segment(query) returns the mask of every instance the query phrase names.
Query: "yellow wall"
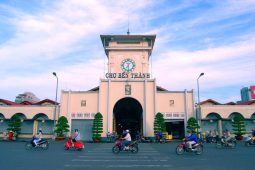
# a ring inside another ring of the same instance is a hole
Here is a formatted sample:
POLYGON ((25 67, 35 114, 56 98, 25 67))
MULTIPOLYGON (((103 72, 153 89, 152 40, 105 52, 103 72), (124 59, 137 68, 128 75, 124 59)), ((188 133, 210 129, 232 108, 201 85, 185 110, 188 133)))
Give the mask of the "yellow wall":
MULTIPOLYGON (((19 113, 23 113, 25 115, 27 119, 32 119, 36 114, 43 113, 48 116, 48 118, 53 120, 54 111, 55 107, 54 105, 40 106, 33 105, 15 106, 11 106, 8 105, 4 106, 0 106, 0 113, 2 113, 6 119, 10 119, 14 114, 19 113)), ((58 109, 57 112, 58 114, 58 109)))

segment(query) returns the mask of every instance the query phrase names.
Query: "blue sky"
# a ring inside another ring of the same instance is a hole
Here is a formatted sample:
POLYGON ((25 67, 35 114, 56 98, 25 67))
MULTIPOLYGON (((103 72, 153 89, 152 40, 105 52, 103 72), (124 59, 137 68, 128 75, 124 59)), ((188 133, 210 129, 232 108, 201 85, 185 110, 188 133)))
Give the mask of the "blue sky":
POLYGON ((34 92, 40 99, 50 98, 54 100, 56 80, 51 72, 58 72, 60 89, 67 90, 87 90, 99 85, 99 79, 104 77, 104 71, 106 60, 99 34, 126 34, 129 17, 131 34, 156 34, 157 36, 152 57, 152 72, 157 81, 158 85, 170 90, 196 89, 196 79, 202 71, 206 74, 200 78, 201 101, 210 98, 223 103, 240 100, 240 89, 244 86, 254 85, 255 51, 255 0, 238 1, 234 0, 219 1, 203 0, 177 1, 159 0, 155 1, 147 0, 125 0, 121 1, 105 0, 61 0, 38 0, 0 0, 0 98, 14 100, 16 95, 28 91, 34 92))

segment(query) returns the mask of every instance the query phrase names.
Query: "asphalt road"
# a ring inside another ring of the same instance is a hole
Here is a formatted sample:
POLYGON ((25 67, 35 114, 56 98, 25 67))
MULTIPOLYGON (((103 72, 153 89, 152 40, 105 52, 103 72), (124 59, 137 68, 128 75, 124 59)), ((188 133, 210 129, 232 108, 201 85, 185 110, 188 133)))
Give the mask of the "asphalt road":
POLYGON ((177 142, 173 142, 165 144, 139 144, 139 152, 135 154, 124 152, 118 154, 114 154, 110 151, 114 143, 99 143, 95 144, 86 142, 84 151, 68 150, 69 151, 64 150, 63 142, 51 142, 49 149, 45 151, 41 150, 25 150, 25 142, 0 142, 0 170, 38 170, 45 169, 50 170, 57 169, 61 169, 65 170, 70 169, 93 169, 97 170, 106 169, 137 169, 141 170, 146 169, 151 169, 155 170, 159 169, 176 170, 222 170, 255 170, 255 147, 245 147, 243 143, 238 143, 237 149, 216 149, 215 144, 205 144, 203 155, 196 155, 193 153, 184 153, 184 155, 176 155, 175 150, 178 143, 177 142))

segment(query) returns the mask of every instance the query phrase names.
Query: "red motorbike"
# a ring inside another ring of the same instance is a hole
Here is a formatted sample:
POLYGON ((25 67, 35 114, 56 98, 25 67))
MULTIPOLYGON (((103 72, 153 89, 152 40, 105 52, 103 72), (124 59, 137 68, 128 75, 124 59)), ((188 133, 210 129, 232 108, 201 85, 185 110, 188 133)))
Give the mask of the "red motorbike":
POLYGON ((84 143, 81 141, 72 142, 72 138, 70 136, 68 140, 65 144, 65 149, 68 150, 71 148, 73 148, 80 151, 84 149, 84 143))
POLYGON ((191 149, 187 148, 187 144, 188 140, 186 138, 182 141, 184 142, 179 144, 178 145, 176 149, 176 153, 177 155, 181 155, 185 152, 191 152, 195 153, 194 152, 198 155, 202 154, 203 150, 203 146, 202 142, 199 142, 195 144, 193 144, 191 149))
POLYGON ((121 144, 123 140, 120 138, 118 139, 117 139, 115 144, 113 148, 112 147, 112 152, 116 154, 120 152, 121 151, 129 151, 133 153, 137 153, 138 151, 138 145, 137 141, 135 141, 128 145, 124 147, 121 146, 121 144))

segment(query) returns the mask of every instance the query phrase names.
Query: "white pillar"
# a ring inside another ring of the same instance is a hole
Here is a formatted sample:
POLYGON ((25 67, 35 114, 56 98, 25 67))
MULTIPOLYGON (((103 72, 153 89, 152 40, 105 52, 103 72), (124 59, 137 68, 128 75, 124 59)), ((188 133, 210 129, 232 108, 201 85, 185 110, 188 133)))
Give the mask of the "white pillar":
POLYGON ((220 118, 218 121, 218 127, 219 137, 223 136, 222 135, 222 120, 220 118))
POLYGON ((188 108, 188 100, 187 95, 187 91, 185 88, 184 95, 184 108, 185 112, 184 121, 184 135, 186 136, 187 131, 186 126, 187 126, 187 122, 188 108))
POLYGON ((146 122, 147 122, 146 118, 147 110, 147 104, 146 106, 147 100, 147 96, 146 92, 147 88, 147 81, 145 78, 144 83, 144 102, 143 117, 143 135, 146 136, 147 136, 146 122))
POLYGON ((108 90, 107 101, 107 118, 106 122, 107 122, 106 126, 107 130, 106 128, 106 132, 105 135, 108 131, 109 133, 109 114, 113 112, 110 112, 110 84, 111 80, 109 78, 108 80, 108 88, 107 92, 108 90))

